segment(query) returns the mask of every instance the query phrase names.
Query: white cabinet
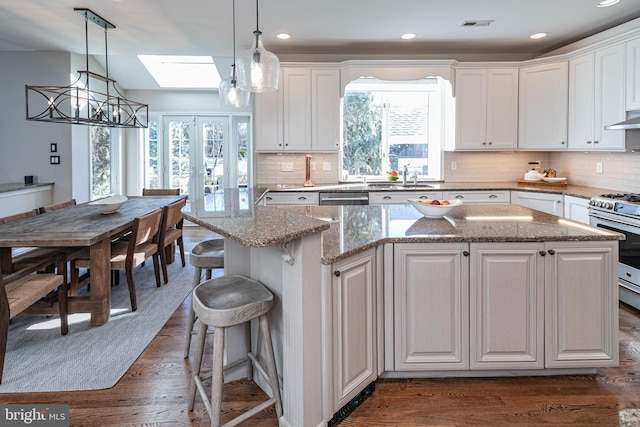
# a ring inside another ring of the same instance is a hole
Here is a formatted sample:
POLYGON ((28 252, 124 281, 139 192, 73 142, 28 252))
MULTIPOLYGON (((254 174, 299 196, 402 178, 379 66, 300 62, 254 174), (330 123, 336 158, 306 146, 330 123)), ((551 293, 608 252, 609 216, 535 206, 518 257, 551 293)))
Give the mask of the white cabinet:
POLYGON ((315 192, 268 192, 263 199, 263 205, 319 205, 319 193, 315 192))
POLYGON ((341 408, 367 386, 377 378, 376 303, 375 250, 372 249, 332 265, 332 306, 333 356, 334 408, 341 408))
POLYGON ((564 216, 564 203, 562 194, 556 194, 535 192, 515 191, 511 191, 511 203, 559 216, 564 216))
POLYGON ((519 73, 519 136, 518 147, 522 150, 565 150, 567 146, 568 66, 566 60, 561 62, 522 67, 519 73))
POLYGON ((504 150, 517 148, 518 104, 518 70, 510 68, 500 69, 463 69, 456 69, 456 150, 504 150))
POLYGON ((468 336, 469 297, 468 292, 468 244, 446 244, 394 244, 394 330, 395 340, 394 347, 395 371, 469 369, 468 336))
POLYGON ((472 243, 470 247, 471 251, 470 282, 470 369, 544 369, 544 259, 539 253, 544 247, 543 243, 496 243, 476 244, 472 243))
POLYGON ((640 109, 640 38, 637 38, 626 43, 626 110, 636 110, 640 109))
POLYGON ((588 199, 572 196, 564 195, 564 217, 569 219, 587 224, 589 224, 589 218, 588 213, 589 201, 588 199))
POLYGON ((449 200, 460 199, 466 204, 500 203, 510 203, 510 190, 499 190, 497 191, 458 191, 460 192, 447 191, 443 192, 443 199, 449 200))
POLYGON ((49 185, 40 185, 32 187, 26 187, 22 189, 0 193, 0 218, 40 208, 41 207, 51 205, 52 201, 52 194, 53 184, 49 185))
POLYGON ((624 97, 625 53, 623 45, 617 45, 569 60, 569 122, 568 145, 569 149, 583 150, 619 150, 624 149, 624 130, 605 130, 604 126, 622 121, 626 118, 624 97))
POLYGON ((340 99, 339 70, 330 68, 321 69, 281 67, 279 88, 277 92, 260 94, 256 94, 255 107, 256 152, 278 151, 307 152, 312 151, 339 151, 340 129, 340 99))
POLYGON ((617 276, 618 242, 614 241, 552 242, 546 244, 545 275, 545 349, 546 366, 552 368, 608 366, 617 366, 619 361, 618 324, 618 293, 617 276))
POLYGON ((439 200, 443 198, 443 193, 440 191, 389 191, 385 192, 369 192, 369 205, 392 204, 408 204, 407 199, 412 199, 433 200, 435 199, 439 200))

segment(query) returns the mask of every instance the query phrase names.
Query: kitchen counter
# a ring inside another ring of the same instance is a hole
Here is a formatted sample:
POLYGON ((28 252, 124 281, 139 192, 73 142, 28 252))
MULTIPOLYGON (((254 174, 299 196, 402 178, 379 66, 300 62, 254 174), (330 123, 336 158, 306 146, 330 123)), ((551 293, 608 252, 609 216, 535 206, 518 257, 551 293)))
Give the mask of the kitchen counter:
POLYGON ((23 212, 45 206, 50 205, 52 201, 52 190, 55 183, 49 182, 45 182, 26 185, 20 181, 13 183, 8 183, 0 184, 0 217, 3 217, 23 212))
POLYGON ((10 183, 0 184, 0 193, 4 193, 31 189, 41 187, 53 186, 55 184, 52 182, 47 182, 37 183, 26 185, 23 183, 16 182, 14 183, 10 183))

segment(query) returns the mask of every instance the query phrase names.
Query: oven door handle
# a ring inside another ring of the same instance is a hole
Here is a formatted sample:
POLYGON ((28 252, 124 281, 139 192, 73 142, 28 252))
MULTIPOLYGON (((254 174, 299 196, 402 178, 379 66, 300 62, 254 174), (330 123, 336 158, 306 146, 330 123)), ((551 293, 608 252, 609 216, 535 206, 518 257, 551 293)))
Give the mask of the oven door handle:
POLYGON ((637 228, 637 225, 622 221, 605 217, 600 216, 595 214, 589 214, 589 216, 602 221, 607 222, 623 225, 628 227, 632 227, 637 228))

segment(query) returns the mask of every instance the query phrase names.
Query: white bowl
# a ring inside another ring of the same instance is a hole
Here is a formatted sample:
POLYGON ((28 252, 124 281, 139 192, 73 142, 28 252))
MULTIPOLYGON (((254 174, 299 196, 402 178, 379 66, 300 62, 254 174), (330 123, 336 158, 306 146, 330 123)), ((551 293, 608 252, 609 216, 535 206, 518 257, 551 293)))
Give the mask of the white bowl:
POLYGON ((546 182, 552 183, 556 183, 561 182, 568 180, 567 179, 566 177, 546 177, 542 179, 546 182))
POLYGON ((89 205, 95 206, 100 209, 102 214, 110 214, 115 212, 129 199, 123 195, 116 195, 108 197, 89 203, 89 205))
POLYGON ((463 201, 459 199, 451 200, 449 201, 450 205, 434 205, 430 204, 432 200, 410 199, 406 200, 419 211, 423 215, 428 218, 440 218, 450 212, 454 207, 462 205, 463 201))

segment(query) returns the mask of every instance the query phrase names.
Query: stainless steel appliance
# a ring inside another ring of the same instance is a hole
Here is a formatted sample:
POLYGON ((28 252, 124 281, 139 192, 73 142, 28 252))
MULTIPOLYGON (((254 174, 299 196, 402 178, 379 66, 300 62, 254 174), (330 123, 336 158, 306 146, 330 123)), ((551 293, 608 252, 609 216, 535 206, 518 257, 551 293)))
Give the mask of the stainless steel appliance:
POLYGON ((589 203, 589 209, 590 225, 603 228, 624 234, 626 239, 619 242, 619 262, 618 266, 620 290, 619 297, 621 301, 640 310, 640 194, 605 194, 592 198, 589 203))
POLYGON ((368 192, 319 192, 319 205, 368 205, 369 201, 368 192))

